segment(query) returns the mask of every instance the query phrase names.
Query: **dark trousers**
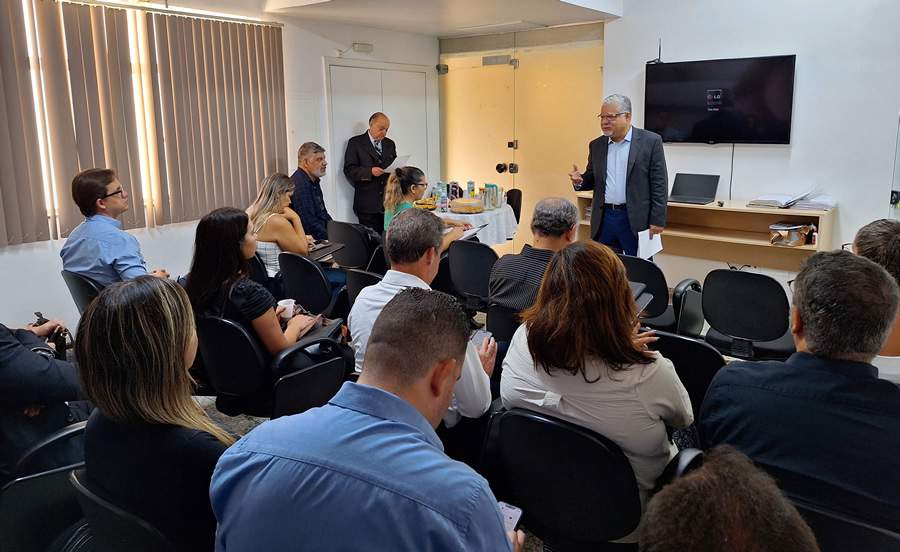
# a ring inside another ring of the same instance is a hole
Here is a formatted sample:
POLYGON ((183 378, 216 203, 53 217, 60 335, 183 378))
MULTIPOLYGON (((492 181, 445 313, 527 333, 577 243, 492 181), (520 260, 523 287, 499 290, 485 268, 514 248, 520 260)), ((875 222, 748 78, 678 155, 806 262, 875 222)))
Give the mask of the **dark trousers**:
POLYGON ((378 235, 382 235, 384 230, 384 213, 364 213, 356 212, 360 224, 361 224, 375 231, 378 235))
POLYGON ((601 227, 595 240, 603 244, 608 246, 618 253, 624 252, 626 255, 637 256, 638 241, 637 233, 632 230, 628 218, 628 212, 624 209, 620 210, 604 209, 601 227))

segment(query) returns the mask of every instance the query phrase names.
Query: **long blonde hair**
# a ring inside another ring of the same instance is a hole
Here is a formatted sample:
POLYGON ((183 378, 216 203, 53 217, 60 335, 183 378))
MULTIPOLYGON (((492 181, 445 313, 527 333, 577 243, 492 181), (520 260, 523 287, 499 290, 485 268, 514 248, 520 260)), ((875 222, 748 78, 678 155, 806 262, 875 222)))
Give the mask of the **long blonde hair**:
POLYGON ((411 166, 398 168, 390 175, 385 189, 384 198, 384 205, 385 211, 394 212, 396 208, 411 191, 411 187, 420 183, 425 175, 421 169, 411 166))
POLYGON ((284 194, 294 191, 294 185, 292 181, 285 173, 272 173, 261 182, 257 197, 247 210, 254 232, 260 232, 272 214, 282 213, 281 199, 284 194))
POLYGON ((114 284, 104 289, 88 308, 80 320, 75 352, 79 365, 80 378, 85 394, 106 416, 121 423, 168 424, 208 432, 226 445, 232 444, 235 438, 213 423, 191 395, 194 383, 185 364, 185 353, 195 335, 194 317, 186 292, 174 281, 145 275, 136 279, 114 284))

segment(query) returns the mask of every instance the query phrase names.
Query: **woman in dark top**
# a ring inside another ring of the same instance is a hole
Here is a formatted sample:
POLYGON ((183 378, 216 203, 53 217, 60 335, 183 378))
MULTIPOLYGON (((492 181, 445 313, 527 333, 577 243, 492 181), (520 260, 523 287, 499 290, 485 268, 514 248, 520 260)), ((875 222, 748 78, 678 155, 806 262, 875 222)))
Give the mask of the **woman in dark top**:
POLYGON ((213 211, 201 219, 197 227, 193 260, 186 288, 195 312, 199 315, 215 315, 239 322, 258 337, 267 350, 274 355, 293 344, 314 326, 317 318, 300 315, 292 317, 283 331, 280 325, 276 300, 264 286, 250 279, 248 261, 256 253, 256 236, 253 232, 248 215, 243 211, 233 208, 221 208, 213 211))
POLYGON ((216 525, 209 501, 208 488, 218 458, 234 440, 231 436, 212 422, 191 396, 193 382, 188 373, 198 348, 193 315, 186 293, 174 281, 147 276, 106 287, 84 313, 79 324, 76 351, 83 391, 97 407, 89 419, 84 438, 87 477, 110 501, 145 520, 162 532, 179 550, 212 550, 216 525))

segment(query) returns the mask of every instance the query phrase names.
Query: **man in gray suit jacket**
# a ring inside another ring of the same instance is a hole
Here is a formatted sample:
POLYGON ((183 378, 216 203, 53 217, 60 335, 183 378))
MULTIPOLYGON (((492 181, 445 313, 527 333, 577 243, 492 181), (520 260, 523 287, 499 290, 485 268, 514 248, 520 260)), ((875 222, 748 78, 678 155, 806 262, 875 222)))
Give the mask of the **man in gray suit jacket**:
POLYGON ((632 112, 630 99, 619 94, 605 97, 600 115, 603 135, 590 143, 587 166, 583 175, 574 164, 573 170, 569 175, 576 191, 595 190, 591 214, 591 238, 618 251, 631 255, 637 255, 637 233, 649 228, 651 236, 662 233, 665 225, 668 191, 668 179, 661 137, 653 132, 631 126, 632 112))

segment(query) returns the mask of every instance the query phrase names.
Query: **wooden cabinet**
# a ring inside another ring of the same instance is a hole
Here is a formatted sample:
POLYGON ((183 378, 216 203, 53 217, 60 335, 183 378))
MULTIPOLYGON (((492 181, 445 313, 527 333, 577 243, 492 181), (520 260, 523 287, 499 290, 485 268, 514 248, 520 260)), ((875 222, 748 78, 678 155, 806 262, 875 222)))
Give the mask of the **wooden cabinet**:
MULTIPOLYGON (((832 230, 835 211, 810 211, 804 210, 746 207, 747 200, 727 200, 721 208, 716 202, 705 205, 677 204, 673 203, 668 204, 667 224, 663 237, 663 253, 675 255, 727 262, 733 265, 749 265, 796 272, 805 258, 819 251, 832 249, 832 230), (816 244, 791 247, 772 245, 769 240, 769 225, 778 222, 789 222, 815 225, 818 231, 816 244)), ((583 240, 590 239, 590 208, 593 192, 577 192, 577 197, 580 219, 578 233, 578 238, 583 240)))

